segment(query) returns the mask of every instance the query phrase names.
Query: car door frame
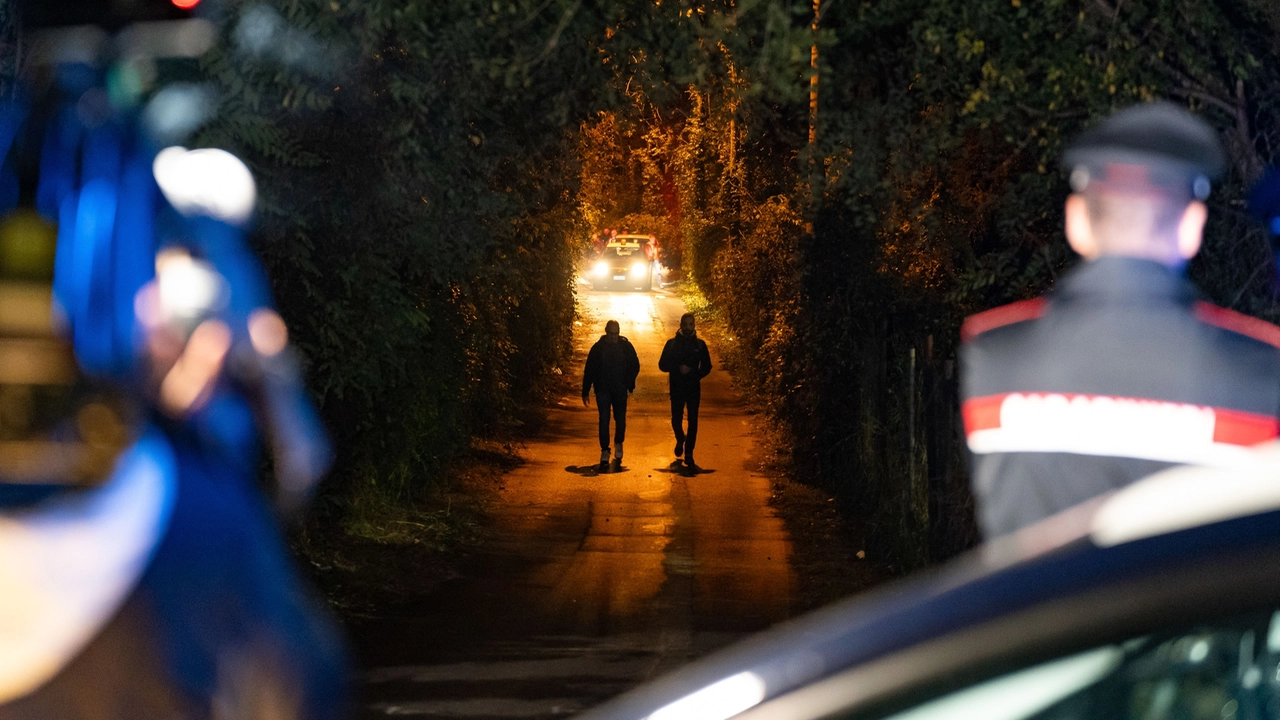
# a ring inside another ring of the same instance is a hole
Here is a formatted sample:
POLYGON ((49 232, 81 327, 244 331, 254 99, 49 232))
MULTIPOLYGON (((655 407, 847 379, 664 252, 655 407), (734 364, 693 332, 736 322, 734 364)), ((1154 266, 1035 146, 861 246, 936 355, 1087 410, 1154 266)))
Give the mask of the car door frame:
POLYGON ((1072 564, 1132 566, 1147 554, 1154 560, 1148 568, 1020 609, 1014 612, 933 637, 851 667, 771 699, 735 717, 739 720, 817 720, 830 717, 883 717, 931 698, 1008 673, 1089 649, 1179 627, 1229 618, 1253 611, 1280 608, 1280 541, 1274 528, 1280 517, 1271 513, 1105 548, 1080 547, 1066 559, 1072 564), (1194 552, 1194 546, 1203 543, 1204 552, 1194 552))

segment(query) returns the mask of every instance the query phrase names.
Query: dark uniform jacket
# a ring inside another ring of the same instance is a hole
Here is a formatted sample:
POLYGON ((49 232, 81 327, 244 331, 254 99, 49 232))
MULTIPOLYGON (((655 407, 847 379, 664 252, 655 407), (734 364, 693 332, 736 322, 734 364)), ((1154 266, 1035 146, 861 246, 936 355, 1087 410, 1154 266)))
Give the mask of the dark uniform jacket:
POLYGON ((1106 257, 1082 264, 1064 277, 1053 295, 1001 307, 970 317, 962 328, 962 407, 979 522, 986 538, 1002 535, 1164 468, 1184 463, 1232 467, 1248 446, 1276 438, 1280 411, 1280 327, 1203 302, 1189 280, 1157 263, 1129 258, 1106 257))
POLYGON ((706 343, 696 336, 688 337, 678 332, 675 336, 667 341, 659 360, 659 369, 669 374, 669 389, 672 394, 683 394, 700 393, 700 380, 708 375, 713 368, 706 343), (687 375, 680 372, 680 365, 688 366, 691 370, 687 375))
POLYGON ((593 346, 589 352, 584 371, 582 393, 585 398, 594 385, 597 394, 625 394, 635 389, 635 382, 640 369, 640 365, 636 351, 627 338, 619 335, 618 341, 613 343, 609 342, 606 335, 601 337, 593 346))

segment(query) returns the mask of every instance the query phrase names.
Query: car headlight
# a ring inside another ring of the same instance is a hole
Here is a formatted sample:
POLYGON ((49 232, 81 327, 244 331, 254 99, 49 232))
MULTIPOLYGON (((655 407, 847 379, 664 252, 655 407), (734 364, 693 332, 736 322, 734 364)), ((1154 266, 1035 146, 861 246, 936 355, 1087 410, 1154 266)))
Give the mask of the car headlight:
POLYGON ((647 268, 646 264, 638 262, 633 264, 631 268, 631 272, 632 276, 640 276, 644 274, 647 268))
POLYGON ((594 265, 593 272, 596 276, 603 277, 607 276, 609 272, 609 264, 605 261, 601 260, 594 265))

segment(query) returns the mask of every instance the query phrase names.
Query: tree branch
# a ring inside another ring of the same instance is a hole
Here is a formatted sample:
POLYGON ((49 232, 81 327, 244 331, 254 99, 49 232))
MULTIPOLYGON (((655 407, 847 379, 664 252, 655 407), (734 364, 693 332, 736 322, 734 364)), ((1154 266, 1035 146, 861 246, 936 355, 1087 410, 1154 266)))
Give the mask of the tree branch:
POLYGON ((575 0, 574 4, 567 9, 541 53, 529 63, 529 67, 536 66, 548 56, 553 49, 557 46, 559 39, 573 17, 581 6, 583 0, 575 0))
POLYGON ((514 32, 522 29, 540 15, 554 0, 544 0, 544 2, 516 25, 512 30, 514 32))
POLYGON ((1235 104, 1222 99, 1213 94, 1203 90, 1181 87, 1170 88, 1170 93, 1176 96, 1186 99, 1195 99, 1212 105, 1232 115, 1233 119, 1237 115, 1238 109, 1235 104))

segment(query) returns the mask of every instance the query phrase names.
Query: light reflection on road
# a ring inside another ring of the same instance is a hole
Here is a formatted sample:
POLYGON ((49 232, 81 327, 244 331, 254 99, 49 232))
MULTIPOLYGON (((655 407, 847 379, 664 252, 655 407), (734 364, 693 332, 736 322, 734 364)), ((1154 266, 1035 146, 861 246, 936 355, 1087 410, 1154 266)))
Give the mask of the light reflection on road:
POLYGON ((712 628, 731 631, 762 627, 788 616, 793 584, 789 537, 769 507, 770 483, 754 470, 755 441, 748 433, 746 417, 722 368, 705 380, 698 454, 700 465, 713 472, 687 477, 670 471, 673 443, 664 375, 656 367, 664 343, 674 332, 685 309, 680 299, 662 293, 590 292, 582 294, 583 327, 578 340, 580 357, 602 332, 605 320, 616 319, 641 358, 642 371, 629 406, 624 473, 591 476, 565 472, 563 468, 587 466, 598 457, 595 410, 571 399, 559 413, 560 432, 549 442, 529 444, 530 464, 511 473, 502 499, 512 507, 542 507, 543 513, 519 512, 507 518, 512 536, 549 538, 568 517, 580 516, 573 538, 566 538, 560 555, 539 567, 530 582, 546 592, 533 604, 578 632, 627 627, 667 627, 673 624, 671 609, 677 609, 674 629, 684 634, 712 628))
MULTIPOLYGON (((640 355, 642 370, 630 402, 623 472, 598 474, 588 467, 599 458, 595 407, 583 407, 575 389, 554 408, 542 433, 521 450, 526 463, 507 474, 492 506, 493 537, 464 577, 446 586, 417 620, 383 629, 397 644, 384 665, 409 666, 375 671, 375 676, 435 676, 430 670, 453 662, 478 667, 531 662, 527 682, 546 684, 536 694, 584 708, 746 633, 764 628, 790 616, 794 583, 789 536, 769 506, 770 482, 756 471, 756 444, 728 376, 719 367, 704 381, 698 459, 707 472, 690 476, 671 471, 673 443, 665 376, 656 367, 664 343, 676 330, 685 307, 677 297, 663 293, 610 293, 582 292, 576 358, 569 374, 577 383, 587 348, 603 333, 604 321, 615 318, 640 355), (551 675, 539 680, 539 666, 563 675, 563 659, 573 657, 577 668, 572 687, 561 688, 551 675)), ((382 706, 425 707, 441 692, 455 698, 459 690, 425 681, 418 685, 385 685, 382 706)), ((489 697, 495 715, 513 699, 489 697)))
MULTIPOLYGON (((628 335, 634 342, 643 337, 654 334, 655 326, 659 324, 654 295, 648 293, 594 293, 587 298, 587 304, 604 319, 617 319, 621 325, 623 333, 628 335)), ((672 301, 664 296, 663 300, 672 301)))

